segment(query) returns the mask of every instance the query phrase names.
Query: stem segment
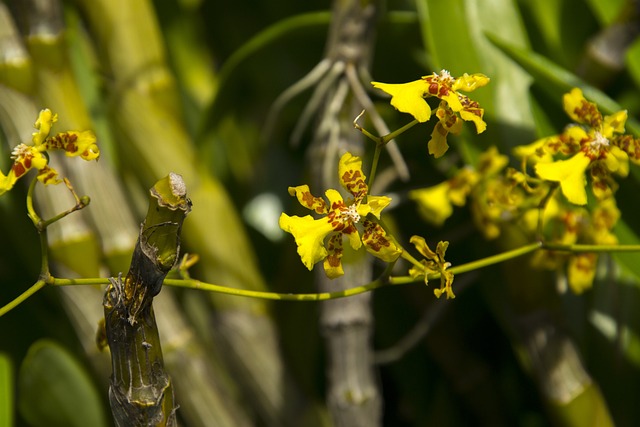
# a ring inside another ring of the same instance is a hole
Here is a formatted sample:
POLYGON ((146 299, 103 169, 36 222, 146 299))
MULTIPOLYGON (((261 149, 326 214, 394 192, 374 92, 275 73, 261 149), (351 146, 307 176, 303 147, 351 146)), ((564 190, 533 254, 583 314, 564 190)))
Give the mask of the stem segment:
POLYGON ((111 353, 113 370, 109 392, 110 403, 116 426, 176 426, 176 421, 172 383, 164 368, 162 352, 155 317, 152 306, 153 297, 159 293, 165 277, 178 259, 180 243, 180 232, 184 218, 190 210, 190 202, 186 197, 186 190, 183 179, 178 175, 171 173, 152 188, 147 216, 141 227, 139 238, 134 251, 130 269, 125 278, 111 279, 104 298, 105 325, 107 338, 111 353))

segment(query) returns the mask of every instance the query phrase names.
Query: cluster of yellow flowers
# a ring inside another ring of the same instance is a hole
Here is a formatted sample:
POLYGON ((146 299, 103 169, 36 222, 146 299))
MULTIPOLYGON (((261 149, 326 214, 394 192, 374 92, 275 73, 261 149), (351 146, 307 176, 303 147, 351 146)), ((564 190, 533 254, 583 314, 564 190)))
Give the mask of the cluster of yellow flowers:
MULTIPOLYGON (((352 248, 357 250, 363 245, 369 253, 386 262, 396 261, 405 252, 394 237, 387 232, 379 222, 381 211, 391 203, 390 197, 369 195, 361 159, 346 152, 339 161, 339 179, 342 186, 353 197, 345 203, 338 190, 330 189, 325 192, 328 202, 312 195, 307 185, 288 188, 290 195, 296 196, 301 205, 324 217, 315 219, 309 215, 302 217, 281 214, 280 227, 294 236, 302 262, 310 271, 316 263, 323 261, 324 269, 328 277, 335 278, 344 274, 341 261, 343 250, 342 242, 344 235, 348 238, 352 248), (362 237, 356 228, 361 225, 362 237)), ((448 149, 446 138, 449 133, 457 134, 461 132, 463 121, 473 121, 479 134, 487 128, 483 119, 484 109, 459 91, 469 92, 487 84, 490 80, 482 74, 465 75, 455 79, 445 70, 439 73, 423 77, 419 80, 403 84, 389 84, 372 82, 373 86, 391 95, 391 104, 399 110, 410 114, 419 122, 426 122, 432 117, 432 110, 424 98, 435 97, 441 100, 435 114, 438 120, 428 144, 429 153, 440 158, 448 149)), ((452 289, 453 275, 448 269, 452 265, 443 259, 449 242, 440 242, 435 252, 429 248, 424 238, 415 235, 410 239, 424 259, 414 264, 408 273, 416 279, 423 279, 426 283, 429 274, 440 273, 441 286, 433 292, 438 297, 445 293, 449 299, 455 297, 452 289)), ((459 204, 465 190, 461 188, 457 199, 453 192, 447 192, 455 199, 454 203, 459 204)))
MULTIPOLYGON (((441 225, 452 213, 452 205, 463 206, 469 197, 473 218, 480 231, 489 239, 497 238, 505 225, 514 224, 532 238, 565 245, 578 244, 614 245, 618 241, 612 230, 620 216, 614 196, 617 186, 614 176, 625 177, 629 171, 629 161, 640 164, 640 140, 624 133, 624 126, 627 116, 626 110, 604 117, 596 105, 586 100, 580 90, 576 88, 564 95, 564 109, 573 121, 561 134, 543 138, 529 145, 516 147, 513 154, 521 160, 521 170, 508 167, 509 159, 492 147, 480 156, 477 169, 463 168, 447 181, 432 187, 410 191, 409 197, 415 201, 424 219, 436 225, 441 225), (584 207, 589 200, 586 190, 588 182, 593 196, 589 208, 584 207), (529 174, 529 166, 535 173, 535 177, 529 174), (561 194, 554 190, 559 186, 561 194)), ((578 293, 592 286, 598 258, 595 253, 572 253, 548 251, 538 251, 533 258, 534 267, 556 270, 566 268, 568 282, 573 291, 578 293)))
MULTIPOLYGON (((612 230, 620 215, 613 196, 617 188, 614 175, 625 177, 629 171, 629 160, 640 164, 640 140, 625 133, 626 110, 604 117, 596 105, 586 100, 577 87, 564 96, 564 109, 573 121, 561 134, 541 139, 529 145, 515 148, 514 155, 522 161, 520 171, 509 166, 509 158, 493 147, 482 153, 475 168, 466 165, 447 180, 435 186, 409 191, 409 198, 415 201, 419 211, 427 221, 440 226, 452 215, 453 206, 464 206, 469 199, 473 220, 487 239, 497 238, 505 226, 516 225, 532 238, 560 244, 614 244, 618 242, 612 230), (588 173, 593 197, 590 208, 584 207, 590 199, 586 191, 588 173)), ((318 219, 281 214, 280 227, 294 236, 304 265, 310 270, 318 262, 323 261, 326 274, 333 279, 343 274, 341 262, 343 236, 348 237, 351 247, 358 250, 363 244, 370 253, 386 262, 393 262, 407 252, 380 223, 381 212, 391 201, 390 197, 369 195, 361 160, 347 152, 339 161, 340 183, 353 197, 345 202, 337 189, 326 190, 327 201, 313 196, 307 185, 289 188, 289 193, 297 198, 302 205, 323 217, 318 219), (360 224, 364 230, 361 238, 357 228, 360 224)), ((408 83, 392 84, 372 82, 373 86, 391 95, 391 105, 401 112, 411 114, 418 123, 427 122, 434 113, 425 98, 435 97, 441 100, 434 114, 438 119, 428 143, 428 152, 438 158, 448 150, 447 134, 459 134, 464 121, 474 122, 477 133, 485 131, 484 110, 460 91, 470 92, 487 84, 490 79, 481 74, 467 74, 455 79, 445 70, 408 83)), ((535 267, 553 269, 566 268, 569 285, 576 293, 591 286, 596 270, 597 254, 547 251, 538 251, 533 259, 535 267)), ((436 296, 456 297, 452 290, 453 275, 448 269, 451 264, 443 259, 449 242, 440 242, 434 253, 421 236, 413 236, 410 241, 424 258, 421 262, 406 256, 413 264, 408 273, 412 278, 426 280, 429 274, 440 273, 441 287, 435 290, 436 296)))

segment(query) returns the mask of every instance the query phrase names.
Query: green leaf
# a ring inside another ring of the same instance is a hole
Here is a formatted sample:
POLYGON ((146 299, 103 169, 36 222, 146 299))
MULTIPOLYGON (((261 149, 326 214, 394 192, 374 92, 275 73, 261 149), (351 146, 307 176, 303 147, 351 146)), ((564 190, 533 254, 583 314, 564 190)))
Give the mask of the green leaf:
POLYGON ((13 412, 14 390, 13 369, 11 361, 7 355, 0 353, 0 427, 9 427, 13 426, 13 412))
MULTIPOLYGON (((538 49, 542 47, 546 50, 551 57, 557 58, 561 56, 566 56, 566 47, 563 42, 563 32, 562 19, 563 5, 567 2, 559 1, 553 1, 549 2, 522 2, 523 12, 531 22, 530 26, 534 27, 530 31, 536 30, 536 34, 540 40, 538 49)), ((531 38, 535 42, 535 36, 531 38)))
POLYGON ((529 35, 534 51, 544 55, 555 62, 569 69, 575 69, 584 58, 585 45, 588 41, 600 28, 599 20, 602 23, 597 11, 585 6, 585 0, 555 0, 553 1, 519 1, 523 16, 526 21, 529 35))
POLYGON ((603 25, 610 25, 621 13, 626 3, 632 3, 625 0, 588 0, 587 2, 599 21, 603 25))
POLYGON ((32 344, 20 368, 18 379, 18 408, 23 418, 32 426, 55 427, 90 426, 101 427, 107 425, 104 409, 99 394, 82 364, 70 353, 58 344, 50 340, 44 339, 32 344))
MULTIPOLYGON (((623 109, 618 103, 603 92, 587 83, 576 75, 559 66, 545 57, 530 50, 524 49, 504 41, 504 39, 488 33, 487 38, 496 46, 527 71, 546 92, 560 103, 562 99, 562 95, 575 87, 579 87, 588 100, 596 103, 601 111, 606 114, 611 114, 623 109)), ((634 118, 629 118, 625 126, 636 135, 640 135, 640 125, 634 118)))
MULTIPOLYGON (((572 88, 577 87, 581 89, 586 99, 597 104, 599 109, 605 114, 611 114, 624 109, 618 103, 603 92, 587 83, 574 74, 561 67, 544 57, 530 50, 520 48, 490 34, 486 34, 489 40, 525 69, 533 77, 543 90, 553 98, 558 99, 558 103, 562 102, 562 94, 569 92, 572 88)), ((628 117, 625 129, 636 136, 640 136, 640 123, 632 117, 628 117)), ((631 174, 640 181, 640 168, 631 167, 631 174)))

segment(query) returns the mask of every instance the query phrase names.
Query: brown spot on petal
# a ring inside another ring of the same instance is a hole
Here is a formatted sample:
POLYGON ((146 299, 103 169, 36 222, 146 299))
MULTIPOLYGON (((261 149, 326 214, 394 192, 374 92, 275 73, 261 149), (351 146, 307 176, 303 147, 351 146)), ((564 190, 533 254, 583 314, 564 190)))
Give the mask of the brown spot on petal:
POLYGON ((640 139, 636 139, 630 135, 624 135, 616 138, 612 141, 614 145, 616 145, 628 154, 631 159, 636 161, 636 162, 640 160, 640 139))
POLYGON ((391 243, 385 236, 384 234, 380 232, 381 227, 366 220, 365 226, 365 230, 363 234, 363 239, 368 247, 376 252, 380 252, 383 247, 389 247, 391 243))
POLYGON ((302 195, 301 199, 303 200, 306 205, 310 206, 313 204, 314 200, 314 196, 309 192, 303 192, 302 195))
POLYGON ((441 85, 437 95, 439 98, 443 98, 447 96, 448 95, 450 91, 448 87, 443 85, 441 85))
POLYGON ((345 187, 355 198, 364 197, 367 191, 367 187, 364 181, 364 177, 363 173, 359 170, 349 170, 342 175, 341 179, 345 187))
POLYGON ((326 258, 327 263, 332 267, 335 268, 339 267, 341 263, 340 257, 336 255, 328 255, 326 258))
POLYGON ((579 106, 574 109, 574 113, 583 120, 588 123, 591 127, 596 128, 600 128, 602 124, 602 115, 598 110, 596 105, 583 99, 579 106))
POLYGON ((22 163, 14 163, 13 167, 12 165, 12 170, 13 170, 16 177, 19 178, 26 173, 27 169, 25 167, 22 163))

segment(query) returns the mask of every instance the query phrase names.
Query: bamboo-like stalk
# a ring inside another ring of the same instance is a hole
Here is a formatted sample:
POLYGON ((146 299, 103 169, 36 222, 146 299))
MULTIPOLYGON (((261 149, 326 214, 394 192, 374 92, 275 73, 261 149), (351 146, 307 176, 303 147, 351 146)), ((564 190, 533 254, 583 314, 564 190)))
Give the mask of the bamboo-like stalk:
MULTIPOLYGON (((373 427, 382 423, 382 399, 375 373, 371 339, 373 331, 373 316, 371 312, 371 294, 364 294, 348 298, 323 302, 321 306, 320 328, 326 344, 327 360, 326 371, 328 379, 327 402, 335 426, 361 426, 373 427)), ((342 73, 333 83, 325 96, 323 109, 319 112, 318 123, 309 157, 314 184, 318 188, 341 188, 338 178, 337 165, 341 153, 346 150, 359 155, 363 150, 361 134, 353 130, 353 119, 363 108, 353 92, 353 83, 342 73)), ((376 3, 355 1, 334 1, 326 51, 326 56, 335 63, 343 63, 343 70, 351 66, 358 71, 368 67, 373 46, 376 9, 376 3)), ((317 288, 321 292, 339 291, 372 281, 372 259, 362 252, 351 253, 350 248, 345 247, 344 265, 345 275, 330 281, 320 268, 315 275, 317 288)))
POLYGON ((186 187, 180 175, 171 174, 159 181, 150 191, 149 210, 141 228, 129 271, 124 279, 120 277, 113 279, 105 294, 104 302, 106 335, 111 353, 113 370, 109 394, 114 419, 117 426, 176 426, 176 407, 171 380, 165 370, 159 335, 152 304, 154 297, 160 292, 163 280, 179 258, 181 224, 192 206, 186 196, 186 187))
POLYGON ((586 370, 580 357, 576 346, 569 336, 547 310, 542 309, 525 316, 521 316, 517 319, 516 330, 522 343, 524 351, 521 357, 536 381, 542 396, 552 417, 558 426, 576 427, 585 425, 610 426, 614 425, 607 405, 597 385, 586 370))

